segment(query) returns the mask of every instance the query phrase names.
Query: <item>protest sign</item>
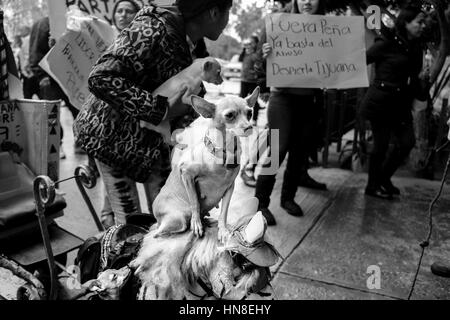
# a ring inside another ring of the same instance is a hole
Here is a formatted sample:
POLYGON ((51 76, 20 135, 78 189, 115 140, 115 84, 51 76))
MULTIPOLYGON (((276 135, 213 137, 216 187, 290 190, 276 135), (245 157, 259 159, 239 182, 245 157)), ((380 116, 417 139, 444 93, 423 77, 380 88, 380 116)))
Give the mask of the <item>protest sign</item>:
MULTIPOLYGON (((69 7, 74 5, 78 7, 80 10, 88 15, 94 16, 107 22, 112 25, 112 12, 116 3, 119 0, 47 0, 48 2, 51 35, 53 38, 58 39, 63 35, 66 29, 66 13, 69 7)), ((145 5, 147 5, 153 0, 134 0, 141 8, 145 5)), ((158 0, 154 3, 160 3, 169 4, 174 2, 174 0, 158 0)))
POLYGON ((43 174, 48 176, 55 181, 58 181, 59 171, 60 124, 59 119, 60 101, 36 100, 30 100, 23 99, 19 100, 0 101, 0 151, 6 151, 14 153, 23 162, 37 175, 43 174))
POLYGON ((276 13, 266 17, 267 42, 272 46, 272 53, 267 59, 267 85, 275 87, 323 88, 333 89, 342 89, 362 87, 368 87, 366 59, 364 17, 336 17, 316 15, 307 15, 276 13))
POLYGON ((94 64, 101 55, 113 41, 116 34, 113 28, 106 22, 90 16, 78 16, 74 14, 69 18, 69 30, 57 41, 55 45, 41 61, 40 65, 60 86, 68 97, 73 106, 79 109, 87 98, 89 93, 88 86, 88 76, 94 64))

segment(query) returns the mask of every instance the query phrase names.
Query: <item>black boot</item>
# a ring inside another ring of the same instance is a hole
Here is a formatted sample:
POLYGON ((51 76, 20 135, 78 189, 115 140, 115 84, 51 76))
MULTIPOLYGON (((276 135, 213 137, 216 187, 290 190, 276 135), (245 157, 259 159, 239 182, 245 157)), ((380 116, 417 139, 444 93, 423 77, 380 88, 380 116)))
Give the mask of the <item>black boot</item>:
POLYGON ((370 196, 375 197, 386 200, 392 200, 393 198, 392 193, 387 192, 387 191, 379 186, 377 187, 373 187, 367 186, 365 190, 365 194, 370 196))
POLYGON ((281 201, 281 207, 286 210, 287 213, 293 216, 299 217, 304 215, 303 211, 299 205, 293 200, 287 200, 285 201, 281 201))
POLYGON ((271 226, 276 225, 276 221, 273 215, 269 209, 267 208, 261 208, 257 211, 261 211, 262 214, 266 220, 268 225, 271 226))
POLYGON ((381 183, 381 187, 388 193, 390 193, 393 195, 400 195, 400 189, 394 186, 391 181, 392 180, 388 179, 381 183))
POLYGON ((321 190, 327 190, 327 188, 326 184, 318 182, 311 177, 310 177, 308 173, 305 173, 304 175, 303 173, 299 181, 298 185, 304 187, 312 189, 321 190))

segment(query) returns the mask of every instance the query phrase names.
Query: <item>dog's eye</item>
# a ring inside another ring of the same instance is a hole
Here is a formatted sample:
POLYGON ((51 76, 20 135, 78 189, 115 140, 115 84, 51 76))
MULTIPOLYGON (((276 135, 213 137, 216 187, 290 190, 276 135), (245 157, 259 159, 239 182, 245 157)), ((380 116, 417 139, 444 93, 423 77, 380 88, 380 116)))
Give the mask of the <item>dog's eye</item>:
POLYGON ((231 112, 227 113, 225 115, 226 120, 230 121, 234 120, 235 116, 235 113, 231 112))
POLYGON ((247 120, 250 120, 252 117, 252 110, 248 110, 247 113, 247 120))

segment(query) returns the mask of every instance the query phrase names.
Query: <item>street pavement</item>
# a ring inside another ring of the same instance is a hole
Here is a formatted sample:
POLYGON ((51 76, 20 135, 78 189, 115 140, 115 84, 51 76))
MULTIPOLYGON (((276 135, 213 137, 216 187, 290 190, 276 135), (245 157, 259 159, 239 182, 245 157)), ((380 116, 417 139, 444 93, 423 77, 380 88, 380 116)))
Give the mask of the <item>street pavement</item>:
MULTIPOLYGON (((429 228, 429 205, 439 190, 440 182, 413 178, 404 169, 401 175, 394 177, 393 182, 401 189, 401 196, 393 201, 380 200, 363 195, 367 174, 339 169, 336 161, 331 161, 328 168, 317 167, 309 170, 311 177, 328 185, 328 191, 318 191, 299 187, 295 199, 301 206, 306 214, 302 217, 289 216, 280 206, 280 193, 284 166, 279 170, 270 206, 278 224, 268 228, 267 238, 279 251, 284 259, 271 269, 275 273, 272 283, 278 299, 298 300, 302 299, 330 299, 334 300, 357 299, 408 299, 421 253, 420 243, 426 238, 429 228)), ((437 260, 450 262, 450 187, 445 183, 441 197, 433 209, 433 231, 430 244, 426 249, 411 299, 450 299, 450 279, 434 276, 430 271, 430 265, 437 260)), ((68 206, 63 217, 58 219, 58 223, 84 239, 97 233, 95 225, 73 180, 61 184, 60 188, 64 192, 68 206)), ((67 108, 62 108, 61 121, 65 131, 63 147, 67 157, 60 162, 60 178, 70 177, 79 163, 87 163, 87 156, 75 154, 73 149, 72 118, 67 108)), ((238 218, 241 204, 253 196, 255 190, 246 186, 238 176, 234 194, 231 201, 229 220, 230 224, 238 218)), ((209 90, 212 101, 222 95, 239 93, 239 81, 229 81, 216 90, 209 90)), ((96 187, 88 191, 98 214, 102 204, 102 186, 99 182, 96 187)), ((330 149, 331 156, 337 158, 334 144, 330 149)), ((263 124, 266 110, 262 111, 259 125, 263 124)), ((138 186, 141 196, 145 199, 143 188, 138 186)), ((69 264, 73 259, 73 253, 69 258, 69 264)))

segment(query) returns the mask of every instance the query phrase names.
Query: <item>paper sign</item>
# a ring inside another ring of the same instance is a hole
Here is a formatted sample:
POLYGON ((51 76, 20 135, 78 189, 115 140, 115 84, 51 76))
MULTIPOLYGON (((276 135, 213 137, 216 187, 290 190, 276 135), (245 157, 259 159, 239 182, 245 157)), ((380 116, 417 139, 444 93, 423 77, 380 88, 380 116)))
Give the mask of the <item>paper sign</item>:
POLYGON ((20 161, 24 162, 36 175, 47 175, 54 181, 58 181, 59 163, 60 127, 59 117, 60 101, 36 100, 21 99, 21 100, 0 101, 0 151, 10 152, 16 155, 20 161))
POLYGON ((93 66, 97 60, 113 41, 116 35, 115 31, 110 25, 103 21, 92 17, 75 17, 70 25, 75 29, 69 30, 57 41, 55 45, 41 61, 40 66, 58 83, 74 106, 79 109, 86 100, 89 94, 88 85, 88 78, 93 66))
POLYGON ((364 87, 369 85, 367 74, 365 40, 364 17, 336 17, 316 15, 290 14, 278 13, 266 17, 267 42, 272 46, 272 53, 267 59, 267 82, 269 86, 278 87, 317 88, 342 89, 364 87))
MULTIPOLYGON (((52 38, 58 39, 63 35, 66 30, 66 13, 69 7, 75 5, 83 12, 96 17, 112 24, 112 14, 115 4, 118 0, 47 0, 48 2, 50 26, 50 30, 52 38)), ((147 5, 153 0, 134 0, 141 8, 145 5, 147 5)), ((159 2, 174 2, 169 0, 160 0, 159 2)))

